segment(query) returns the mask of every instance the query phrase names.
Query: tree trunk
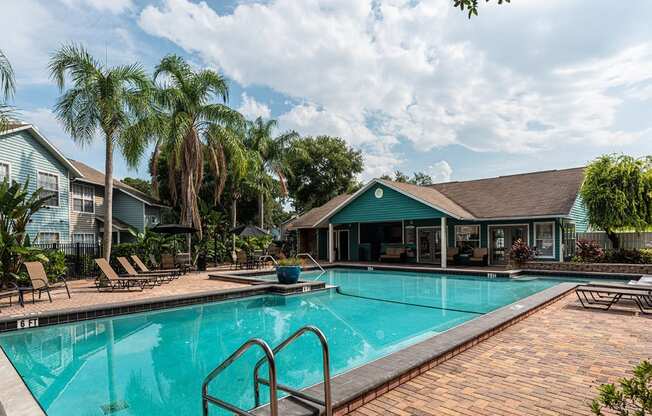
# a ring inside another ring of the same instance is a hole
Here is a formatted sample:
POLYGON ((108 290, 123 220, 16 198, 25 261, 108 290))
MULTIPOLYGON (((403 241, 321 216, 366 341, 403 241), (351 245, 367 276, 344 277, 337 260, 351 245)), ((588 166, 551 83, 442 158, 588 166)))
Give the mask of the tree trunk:
POLYGON ((609 229, 605 229, 605 232, 608 238, 612 244, 614 250, 616 250, 620 249, 620 242, 618 234, 612 230, 609 229))
POLYGON ((258 196, 259 214, 259 220, 260 228, 264 230, 264 195, 261 191, 258 196))
MULTIPOLYGON (((232 201, 232 228, 235 228, 237 225, 237 198, 233 198, 232 201)), ((233 234, 232 239, 232 250, 235 254, 236 246, 235 248, 236 242, 236 238, 235 234, 233 234)))
POLYGON ((102 244, 103 244, 103 257, 107 260, 109 260, 111 251, 112 239, 112 217, 113 183, 113 146, 112 135, 107 134, 105 139, 106 143, 105 170, 105 180, 104 201, 103 205, 104 209, 104 232, 102 244))

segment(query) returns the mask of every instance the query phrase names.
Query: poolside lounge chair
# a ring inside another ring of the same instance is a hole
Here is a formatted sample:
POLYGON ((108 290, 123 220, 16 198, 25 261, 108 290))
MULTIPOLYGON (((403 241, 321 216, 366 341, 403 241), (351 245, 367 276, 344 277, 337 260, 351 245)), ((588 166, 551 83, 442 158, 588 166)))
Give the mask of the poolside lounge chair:
POLYGON ((632 285, 614 284, 590 284, 577 287, 576 294, 580 302, 584 308, 596 308, 605 310, 609 310, 613 305, 623 300, 628 300, 634 302, 642 314, 652 314, 652 286, 644 288, 632 285))
POLYGON ((457 247, 448 247, 446 253, 447 251, 447 263, 450 264, 454 264, 455 262, 456 257, 459 253, 459 248, 457 247))
POLYGON ((9 298, 9 305, 11 308, 13 301, 13 297, 15 296, 19 299, 19 304, 24 307, 23 296, 18 287, 15 283, 11 282, 7 282, 6 284, 12 287, 4 290, 0 291, 0 299, 9 298))
MULTIPOLYGON (((32 301, 35 302, 34 296, 37 291, 38 293, 39 300, 43 292, 47 293, 49 301, 52 302, 50 291, 50 289, 54 287, 49 284, 47 275, 42 263, 38 262, 25 262, 24 264, 29 276, 31 283, 31 287, 22 288, 18 288, 19 291, 23 293, 28 292, 32 292, 32 301)), ((63 277, 59 277, 57 280, 63 282, 68 298, 71 298, 67 283, 63 277)))
POLYGON ((109 289, 113 290, 118 289, 124 289, 131 290, 131 288, 139 288, 141 291, 148 285, 153 288, 157 283, 152 283, 152 279, 145 277, 121 277, 115 272, 106 259, 102 258, 99 258, 94 260, 100 269, 101 273, 95 280, 95 284, 98 290, 105 289, 109 289))
POLYGON ((135 265, 140 269, 140 273, 169 273, 172 278, 177 278, 181 271, 179 268, 169 269, 149 270, 145 263, 140 259, 138 255, 132 255, 130 256, 135 265))
POLYGON ((143 273, 138 273, 129 262, 125 257, 117 257, 117 259, 120 264, 127 273, 127 277, 133 277, 150 278, 157 284, 167 283, 171 281, 170 273, 161 272, 143 273))

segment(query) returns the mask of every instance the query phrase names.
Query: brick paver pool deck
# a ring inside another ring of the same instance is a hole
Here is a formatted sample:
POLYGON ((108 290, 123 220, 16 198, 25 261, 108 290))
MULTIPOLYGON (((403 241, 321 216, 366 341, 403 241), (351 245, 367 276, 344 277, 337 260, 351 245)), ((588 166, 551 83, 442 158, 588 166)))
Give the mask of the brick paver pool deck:
POLYGON ((67 297, 65 289, 61 288, 51 291, 53 302, 49 302, 45 293, 33 305, 31 294, 25 294, 25 308, 18 305, 17 296, 13 300, 13 305, 9 307, 9 298, 0 298, 0 318, 15 315, 54 311, 71 308, 109 304, 135 300, 154 299, 162 297, 197 293, 248 286, 244 284, 214 280, 209 279, 209 272, 193 272, 182 276, 172 282, 141 291, 131 291, 117 290, 113 292, 106 291, 100 292, 95 288, 93 280, 82 280, 70 281, 68 285, 71 292, 71 300, 67 297))
POLYGON ((588 404, 595 395, 596 387, 602 383, 615 382, 617 378, 630 375, 632 367, 644 359, 652 359, 652 319, 628 312, 584 310, 580 308, 574 293, 511 327, 400 386, 367 403, 350 414, 357 416, 399 415, 403 416, 456 415, 591 415, 588 404))

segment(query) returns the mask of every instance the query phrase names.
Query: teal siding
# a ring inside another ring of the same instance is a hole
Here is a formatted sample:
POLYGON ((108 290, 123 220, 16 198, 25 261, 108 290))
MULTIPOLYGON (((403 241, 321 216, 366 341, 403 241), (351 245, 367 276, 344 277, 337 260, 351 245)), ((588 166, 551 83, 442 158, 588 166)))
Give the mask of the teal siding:
POLYGON ((446 215, 445 214, 383 185, 378 184, 373 186, 359 196, 331 218, 330 222, 334 224, 338 224, 362 222, 372 222, 397 221, 415 219, 438 218, 446 215), (376 198, 374 194, 375 190, 379 187, 383 189, 383 198, 376 198))
POLYGON ((113 203, 113 213, 114 217, 128 224, 133 227, 138 231, 142 232, 144 230, 145 222, 145 210, 144 203, 114 188, 113 203))
POLYGON ((11 179, 23 184, 29 180, 29 189, 33 192, 37 187, 37 172, 41 171, 57 175, 59 184, 59 207, 46 207, 35 214, 27 227, 28 233, 33 242, 39 232, 57 232, 61 242, 68 242, 70 237, 69 226, 69 173, 67 167, 62 164, 27 131, 0 136, 0 162, 9 163, 11 179))
POLYGON ((570 214, 570 218, 575 222, 576 228, 576 232, 580 233, 587 232, 589 227, 588 220, 588 216, 586 208, 579 193, 571 209, 570 214))

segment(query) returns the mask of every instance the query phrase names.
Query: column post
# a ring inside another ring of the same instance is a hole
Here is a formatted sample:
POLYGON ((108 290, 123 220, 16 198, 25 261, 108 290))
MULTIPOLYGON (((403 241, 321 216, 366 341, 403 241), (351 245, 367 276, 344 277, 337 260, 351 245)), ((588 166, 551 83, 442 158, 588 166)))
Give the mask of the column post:
POLYGON ((441 245, 440 243, 441 249, 441 268, 447 268, 447 248, 448 244, 447 229, 447 224, 446 217, 441 217, 441 226, 440 230, 441 245))
POLYGON ((334 261, 334 247, 333 224, 329 223, 328 228, 328 259, 329 263, 333 263, 334 261))

